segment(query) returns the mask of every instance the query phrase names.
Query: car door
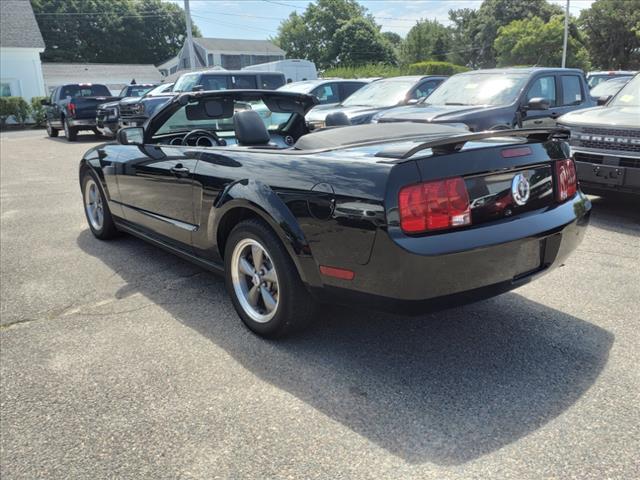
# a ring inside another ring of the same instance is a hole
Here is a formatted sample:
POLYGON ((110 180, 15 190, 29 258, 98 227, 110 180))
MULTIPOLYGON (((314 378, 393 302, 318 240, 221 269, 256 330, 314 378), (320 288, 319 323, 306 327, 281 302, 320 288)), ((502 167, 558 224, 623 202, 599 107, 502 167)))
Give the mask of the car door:
POLYGON ((557 76, 554 74, 546 74, 534 78, 525 91, 521 104, 524 106, 533 98, 543 98, 549 101, 549 108, 545 110, 532 110, 534 109, 523 110, 525 114, 523 115, 522 124, 523 128, 552 127, 556 125, 556 120, 561 114, 562 110, 559 105, 559 89, 557 76))
POLYGON ((356 91, 363 87, 367 83, 363 82, 355 82, 343 82, 339 84, 339 101, 341 102, 348 98, 352 94, 356 91))
POLYGON ((568 74, 558 74, 560 91, 559 99, 558 114, 561 115, 577 109, 584 108, 587 106, 587 100, 589 92, 584 91, 582 78, 577 74, 568 74))
POLYGON ((117 181, 125 219, 149 234, 160 237, 164 241, 182 247, 191 245, 191 233, 197 228, 194 216, 193 197, 193 176, 197 163, 197 151, 196 147, 147 144, 138 146, 130 145, 124 146, 119 150, 117 181))
POLYGON ((59 93, 62 87, 57 87, 51 94, 49 101, 49 105, 46 111, 47 119, 53 127, 60 128, 62 127, 61 120, 61 114, 60 108, 58 103, 59 93))

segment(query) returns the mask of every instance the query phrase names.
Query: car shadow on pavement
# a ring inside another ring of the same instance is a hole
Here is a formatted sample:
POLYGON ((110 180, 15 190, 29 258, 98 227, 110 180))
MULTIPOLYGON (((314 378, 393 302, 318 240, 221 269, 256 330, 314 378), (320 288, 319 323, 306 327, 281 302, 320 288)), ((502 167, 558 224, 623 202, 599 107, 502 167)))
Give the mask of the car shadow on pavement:
MULTIPOLYGON (((325 306, 316 324, 302 335, 278 341, 265 341, 245 330, 232 307, 220 278, 128 235, 111 242, 99 242, 85 229, 78 238, 80 249, 102 261, 126 282, 114 295, 123 299, 135 293, 141 295, 230 354, 238 363, 262 380, 295 396, 325 415, 408 462, 416 464, 430 462, 441 465, 460 465, 499 449, 539 429, 573 405, 589 388, 604 368, 614 339, 611 333, 591 323, 527 299, 514 292, 479 303, 419 317, 404 317, 337 306, 325 306)), ((302 428, 303 422, 292 422, 292 428, 302 428)))
POLYGON ((640 236, 640 196, 636 197, 610 196, 608 197, 595 197, 591 198, 592 206, 591 225, 618 233, 620 233, 636 236, 640 236))

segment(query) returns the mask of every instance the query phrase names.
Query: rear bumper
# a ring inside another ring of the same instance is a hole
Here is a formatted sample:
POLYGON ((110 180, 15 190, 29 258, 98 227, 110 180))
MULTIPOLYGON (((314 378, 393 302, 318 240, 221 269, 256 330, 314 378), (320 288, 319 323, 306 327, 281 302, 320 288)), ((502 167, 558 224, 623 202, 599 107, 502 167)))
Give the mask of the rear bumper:
POLYGON ((91 119, 77 119, 71 118, 67 120, 70 127, 81 129, 91 129, 95 128, 96 124, 95 118, 91 119))
POLYGON ((351 281, 323 277, 325 284, 319 296, 343 303, 361 303, 369 307, 407 314, 415 314, 454 306, 495 296, 518 287, 562 264, 583 239, 589 219, 591 204, 586 197, 579 193, 565 204, 493 225, 427 237, 405 237, 401 240, 379 231, 377 235, 370 262, 357 268, 355 278, 351 281))

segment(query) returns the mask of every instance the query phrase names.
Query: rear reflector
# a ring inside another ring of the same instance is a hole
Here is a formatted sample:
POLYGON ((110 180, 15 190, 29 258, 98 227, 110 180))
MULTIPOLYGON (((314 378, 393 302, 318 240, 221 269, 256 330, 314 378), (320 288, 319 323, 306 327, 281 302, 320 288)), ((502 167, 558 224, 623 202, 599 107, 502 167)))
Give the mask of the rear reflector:
POLYGON ((563 160, 559 160, 555 162, 556 180, 556 199, 558 202, 562 202, 574 196, 577 191, 577 178, 575 164, 573 159, 567 159, 563 160))
POLYGON ((334 267, 320 265, 320 272, 324 275, 340 279, 347 280, 353 280, 355 276, 355 272, 351 271, 351 270, 334 267))
POLYGON ((412 185, 402 188, 399 195, 399 204, 400 222, 402 230, 407 233, 417 233, 463 226, 471 224, 471 218, 468 194, 464 180, 460 177, 412 185))
POLYGON ((511 148, 505 149, 501 151, 501 156, 504 158, 510 158, 529 155, 533 152, 530 147, 519 147, 517 148, 511 148))

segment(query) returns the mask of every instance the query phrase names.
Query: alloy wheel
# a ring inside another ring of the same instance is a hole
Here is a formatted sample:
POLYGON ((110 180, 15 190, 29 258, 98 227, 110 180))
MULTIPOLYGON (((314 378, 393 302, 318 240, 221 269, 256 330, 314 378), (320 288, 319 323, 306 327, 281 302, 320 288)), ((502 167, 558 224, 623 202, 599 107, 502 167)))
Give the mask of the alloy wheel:
POLYGON ((272 260, 265 248, 257 240, 246 238, 237 243, 232 253, 231 266, 231 277, 235 293, 242 308, 251 319, 259 323, 265 323, 271 320, 276 313, 279 302, 279 284, 276 270, 272 260))
POLYGON ((86 213, 90 223, 94 230, 101 230, 104 222, 104 208, 102 198, 98 186, 93 178, 89 178, 85 184, 85 188, 84 197, 86 213))

